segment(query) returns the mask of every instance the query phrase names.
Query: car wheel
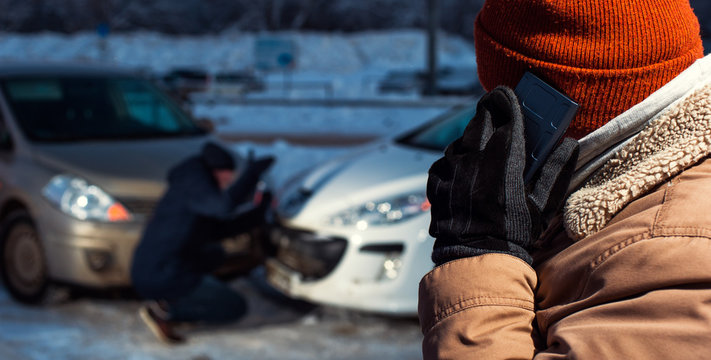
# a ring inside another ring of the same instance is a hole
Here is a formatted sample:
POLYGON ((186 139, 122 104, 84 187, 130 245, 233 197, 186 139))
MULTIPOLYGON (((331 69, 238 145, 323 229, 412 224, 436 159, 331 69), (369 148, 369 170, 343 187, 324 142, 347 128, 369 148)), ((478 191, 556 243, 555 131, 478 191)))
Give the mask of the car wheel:
POLYGON ((30 216, 25 211, 17 211, 10 214, 3 223, 0 239, 0 260, 2 279, 4 284, 11 296, 20 302, 28 304, 39 304, 45 299, 49 283, 44 252, 37 230, 30 216))

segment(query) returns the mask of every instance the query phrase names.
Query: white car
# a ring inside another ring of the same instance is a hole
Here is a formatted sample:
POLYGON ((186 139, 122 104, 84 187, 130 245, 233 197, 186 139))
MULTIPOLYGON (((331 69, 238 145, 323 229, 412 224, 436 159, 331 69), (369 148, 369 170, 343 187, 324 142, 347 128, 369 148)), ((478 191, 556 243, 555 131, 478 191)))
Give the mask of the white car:
POLYGON ((429 206, 426 196, 427 172, 432 163, 442 156, 444 148, 461 134, 474 113, 474 106, 456 108, 416 129, 395 139, 370 145, 294 177, 276 192, 275 225, 270 232, 270 238, 275 248, 275 255, 266 261, 267 282, 288 296, 313 302, 378 313, 407 316, 416 314, 418 282, 433 266, 430 257, 434 240, 428 233, 430 219, 429 206))

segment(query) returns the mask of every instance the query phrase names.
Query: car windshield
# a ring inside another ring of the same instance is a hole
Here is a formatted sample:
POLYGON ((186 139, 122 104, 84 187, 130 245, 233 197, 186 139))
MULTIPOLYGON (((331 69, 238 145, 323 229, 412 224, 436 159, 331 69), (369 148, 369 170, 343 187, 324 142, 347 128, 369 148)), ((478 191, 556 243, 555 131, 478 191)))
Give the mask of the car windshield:
POLYGON ((463 134, 465 128, 474 115, 476 110, 476 106, 467 106, 469 107, 455 109, 400 138, 398 142, 405 145, 439 151, 443 151, 448 145, 463 134))
POLYGON ((88 77, 59 77, 13 78, 3 81, 2 88, 9 105, 25 135, 31 140, 48 142, 105 139, 124 139, 181 136, 203 134, 202 130, 195 125, 193 121, 146 80, 128 77, 88 77))

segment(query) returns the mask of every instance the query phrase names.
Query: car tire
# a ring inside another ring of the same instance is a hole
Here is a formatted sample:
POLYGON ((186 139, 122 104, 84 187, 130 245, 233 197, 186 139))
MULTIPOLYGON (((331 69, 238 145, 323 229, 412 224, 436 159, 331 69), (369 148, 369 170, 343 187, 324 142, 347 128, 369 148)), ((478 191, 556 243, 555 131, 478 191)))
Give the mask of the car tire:
POLYGON ((12 297, 22 303, 34 305, 42 303, 47 297, 49 285, 49 279, 47 273, 47 265, 43 247, 36 227, 30 216, 24 211, 14 211, 4 220, 0 229, 0 272, 4 285, 12 297))

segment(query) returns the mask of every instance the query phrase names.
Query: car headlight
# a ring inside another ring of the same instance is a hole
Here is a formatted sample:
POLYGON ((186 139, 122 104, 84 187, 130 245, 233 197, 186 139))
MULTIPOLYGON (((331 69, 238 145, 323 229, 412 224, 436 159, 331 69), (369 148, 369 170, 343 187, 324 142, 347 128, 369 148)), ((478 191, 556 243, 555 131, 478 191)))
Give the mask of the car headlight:
POLYGON ((406 220, 429 210, 430 206, 425 193, 410 193, 378 201, 371 201, 342 211, 329 218, 328 224, 338 226, 354 226, 360 230, 364 230, 371 226, 389 225, 406 220))
POLYGON ((66 175, 57 175, 51 179, 47 185, 43 188, 42 193, 49 202, 56 206, 63 212, 81 220, 95 220, 113 222, 129 221, 133 218, 126 208, 97 186, 90 184, 85 180, 80 178, 66 175))

